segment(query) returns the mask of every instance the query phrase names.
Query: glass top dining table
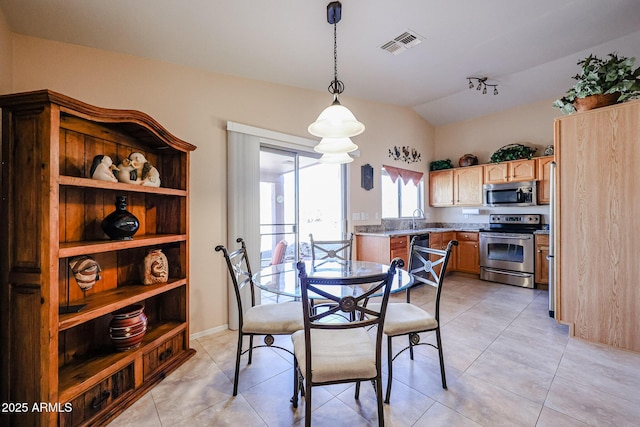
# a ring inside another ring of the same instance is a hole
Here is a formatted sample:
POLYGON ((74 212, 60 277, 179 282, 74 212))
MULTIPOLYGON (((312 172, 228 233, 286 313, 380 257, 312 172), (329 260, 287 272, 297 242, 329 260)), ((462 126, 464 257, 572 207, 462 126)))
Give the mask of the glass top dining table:
MULTIPOLYGON (((309 277, 328 279, 335 278, 349 278, 362 277, 386 273, 389 268, 388 264, 365 261, 309 261, 305 261, 306 272, 309 277)), ((301 291, 298 276, 298 272, 295 261, 266 267, 254 275, 254 284, 262 290, 285 296, 297 298, 301 298, 301 291)), ((413 284, 413 276, 403 269, 397 269, 393 279, 391 293, 399 292, 405 290, 413 284)), ((356 286, 340 286, 340 292, 343 297, 349 295, 355 296, 366 291, 356 286)), ((314 294, 310 294, 310 298, 314 298, 314 294)), ((316 295, 315 298, 323 298, 316 295)))

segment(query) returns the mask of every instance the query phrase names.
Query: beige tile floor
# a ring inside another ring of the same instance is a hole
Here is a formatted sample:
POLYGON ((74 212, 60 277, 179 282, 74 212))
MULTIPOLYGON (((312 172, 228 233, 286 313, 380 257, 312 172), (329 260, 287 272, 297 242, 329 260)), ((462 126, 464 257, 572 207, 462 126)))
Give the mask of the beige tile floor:
MULTIPOLYGON (((419 346, 412 362, 405 351, 395 362, 391 403, 385 406, 385 424, 394 426, 640 426, 640 354, 568 338, 568 330, 548 317, 547 292, 480 281, 464 275, 453 274, 446 278, 441 305, 441 315, 448 389, 441 389, 436 349, 426 346, 419 346)), ((112 422, 110 426, 296 426, 304 424, 304 401, 295 411, 289 402, 292 389, 292 360, 290 354, 271 349, 259 349, 254 352, 253 365, 247 366, 243 357, 238 396, 232 397, 232 387, 236 332, 227 331, 192 341, 197 354, 112 422)), ((364 384, 359 401, 354 400, 352 384, 313 389, 313 425, 334 427, 377 425, 375 398, 371 385, 364 384)), ((412 303, 429 304, 433 296, 432 289, 421 287, 412 292, 412 303)), ((291 348, 289 337, 279 337, 276 343, 291 348)))

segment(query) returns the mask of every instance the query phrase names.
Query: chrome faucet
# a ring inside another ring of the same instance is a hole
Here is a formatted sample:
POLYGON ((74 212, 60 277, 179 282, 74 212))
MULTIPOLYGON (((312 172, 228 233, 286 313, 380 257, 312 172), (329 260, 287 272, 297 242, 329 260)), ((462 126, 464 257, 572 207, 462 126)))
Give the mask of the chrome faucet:
POLYGON ((412 214, 412 229, 416 230, 416 221, 415 223, 416 218, 420 219, 420 218, 424 218, 424 213, 422 209, 418 208, 414 210, 412 214), (418 213, 418 216, 416 217, 416 213, 418 213))

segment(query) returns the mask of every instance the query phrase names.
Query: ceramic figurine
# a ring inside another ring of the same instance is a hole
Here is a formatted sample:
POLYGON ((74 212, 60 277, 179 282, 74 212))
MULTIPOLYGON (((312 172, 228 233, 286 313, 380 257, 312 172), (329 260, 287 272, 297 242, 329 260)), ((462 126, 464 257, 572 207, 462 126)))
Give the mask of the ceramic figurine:
POLYGON ((93 160, 93 162, 90 171, 90 175, 92 179, 114 182, 118 182, 118 180, 114 174, 114 171, 118 171, 118 168, 114 165, 112 160, 109 156, 103 155, 96 155, 93 160))
POLYGON ((137 185, 141 184, 141 179, 139 179, 136 168, 132 164, 131 160, 129 158, 125 158, 118 166, 117 179, 120 182, 137 185))
POLYGON ((76 282, 83 292, 92 288, 97 280, 100 280, 101 276, 100 275, 101 269, 99 265, 92 257, 85 255, 71 258, 69 261, 69 266, 73 273, 76 280, 76 282))
POLYGON ((149 162, 146 159, 142 153, 135 152, 130 154, 128 158, 123 160, 121 164, 117 167, 121 170, 118 175, 118 179, 119 181, 131 184, 137 184, 145 186, 160 187, 160 178, 158 170, 149 162))
POLYGON ((148 285, 160 283, 167 283, 168 279, 168 261, 166 256, 161 249, 150 249, 144 260, 141 270, 142 281, 144 285, 148 285))

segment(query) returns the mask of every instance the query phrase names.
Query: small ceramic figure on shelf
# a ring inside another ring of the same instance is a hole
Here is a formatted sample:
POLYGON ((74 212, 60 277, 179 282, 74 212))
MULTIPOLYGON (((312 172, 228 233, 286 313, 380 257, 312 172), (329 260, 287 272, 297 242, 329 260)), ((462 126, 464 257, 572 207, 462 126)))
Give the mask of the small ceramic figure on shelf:
POLYGON ((146 159, 142 153, 136 153, 131 153, 128 158, 124 159, 120 165, 118 165, 118 180, 125 183, 132 184, 155 187, 160 187, 160 179, 158 170, 149 162, 146 159))
POLYGON ((92 179, 114 182, 118 182, 118 180, 114 174, 114 171, 118 171, 118 168, 114 165, 112 160, 109 156, 103 155, 96 155, 93 160, 93 162, 90 171, 90 175, 92 179))
POLYGON ((69 266, 73 273, 77 284, 83 292, 92 288, 97 280, 101 279, 100 273, 101 269, 98 263, 91 256, 85 255, 74 257, 69 260, 69 266))
POLYGON ((147 254, 141 267, 141 273, 143 284, 148 285, 160 283, 167 283, 169 271, 168 261, 166 256, 161 249, 150 249, 147 254))

